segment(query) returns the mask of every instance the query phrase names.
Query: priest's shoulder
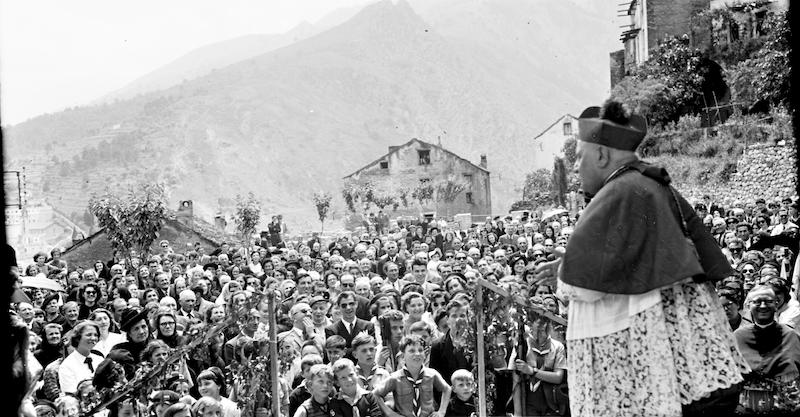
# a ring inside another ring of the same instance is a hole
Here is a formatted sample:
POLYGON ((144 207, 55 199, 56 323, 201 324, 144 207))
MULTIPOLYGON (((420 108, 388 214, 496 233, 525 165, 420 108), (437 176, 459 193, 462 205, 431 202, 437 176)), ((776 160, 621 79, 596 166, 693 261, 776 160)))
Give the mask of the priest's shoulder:
POLYGON ((657 192, 661 186, 654 180, 646 177, 637 171, 633 170, 629 170, 621 174, 606 184, 601 190, 597 197, 601 197, 602 193, 604 198, 616 199, 620 199, 626 196, 631 196, 635 195, 640 197, 657 192))

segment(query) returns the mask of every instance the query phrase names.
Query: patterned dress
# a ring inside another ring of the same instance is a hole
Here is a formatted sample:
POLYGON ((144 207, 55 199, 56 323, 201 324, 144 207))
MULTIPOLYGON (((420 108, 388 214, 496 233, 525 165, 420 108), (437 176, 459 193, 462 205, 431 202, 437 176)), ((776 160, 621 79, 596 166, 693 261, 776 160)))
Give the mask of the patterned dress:
MULTIPOLYGON (((568 381, 572 416, 682 416, 682 406, 709 396, 712 392, 742 382, 742 373, 749 373, 749 368, 737 347, 719 300, 712 285, 708 283, 696 283, 689 279, 658 290, 660 300, 629 317, 626 328, 604 335, 593 337, 568 336, 568 381)), ((573 311, 574 300, 570 306, 570 322, 591 321, 596 318, 583 316, 579 306, 573 311)), ((568 298, 574 298, 582 289, 561 283, 561 292, 568 298)))

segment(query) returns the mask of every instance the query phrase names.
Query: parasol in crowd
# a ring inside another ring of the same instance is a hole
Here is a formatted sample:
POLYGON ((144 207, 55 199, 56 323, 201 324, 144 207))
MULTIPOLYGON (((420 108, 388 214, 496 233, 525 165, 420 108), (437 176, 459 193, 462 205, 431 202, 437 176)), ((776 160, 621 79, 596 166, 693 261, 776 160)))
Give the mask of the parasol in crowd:
POLYGON ((568 210, 561 208, 555 208, 557 209, 553 209, 545 211, 542 215, 542 220, 547 220, 557 216, 568 214, 568 210))
POLYGON ((66 292, 62 285, 55 281, 51 279, 47 278, 42 274, 37 275, 32 277, 28 276, 22 277, 22 287, 44 289, 48 290, 62 292, 66 292))

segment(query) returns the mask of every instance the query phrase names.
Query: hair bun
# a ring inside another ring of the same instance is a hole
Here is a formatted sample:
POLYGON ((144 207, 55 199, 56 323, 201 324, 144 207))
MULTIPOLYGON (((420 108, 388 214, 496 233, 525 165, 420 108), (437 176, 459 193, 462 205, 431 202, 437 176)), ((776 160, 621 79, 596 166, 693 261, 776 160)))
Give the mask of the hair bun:
POLYGON ((602 107, 600 113, 600 118, 611 121, 618 124, 627 125, 630 120, 630 114, 622 103, 612 100, 607 100, 602 107))

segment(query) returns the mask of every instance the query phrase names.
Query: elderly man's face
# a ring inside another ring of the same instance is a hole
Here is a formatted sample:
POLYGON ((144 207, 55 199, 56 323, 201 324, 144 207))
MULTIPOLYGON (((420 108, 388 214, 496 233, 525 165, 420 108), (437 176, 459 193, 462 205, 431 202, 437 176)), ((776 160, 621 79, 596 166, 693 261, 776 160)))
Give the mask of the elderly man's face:
POLYGON ((187 294, 180 297, 180 304, 184 311, 189 311, 193 310, 196 303, 196 297, 194 294, 190 295, 187 294))
POLYGON ((751 315, 755 323, 761 325, 766 325, 772 323, 775 319, 775 314, 778 304, 777 299, 773 291, 770 289, 757 292, 750 301, 750 307, 751 315))
POLYGON ((597 193, 602 186, 605 179, 602 174, 598 166, 598 145, 577 140, 576 155, 575 170, 578 174, 580 179, 581 187, 586 194, 593 195, 597 193))
POLYGON ((399 267, 396 265, 391 265, 386 267, 386 273, 387 277, 393 280, 398 278, 399 274, 399 267))

